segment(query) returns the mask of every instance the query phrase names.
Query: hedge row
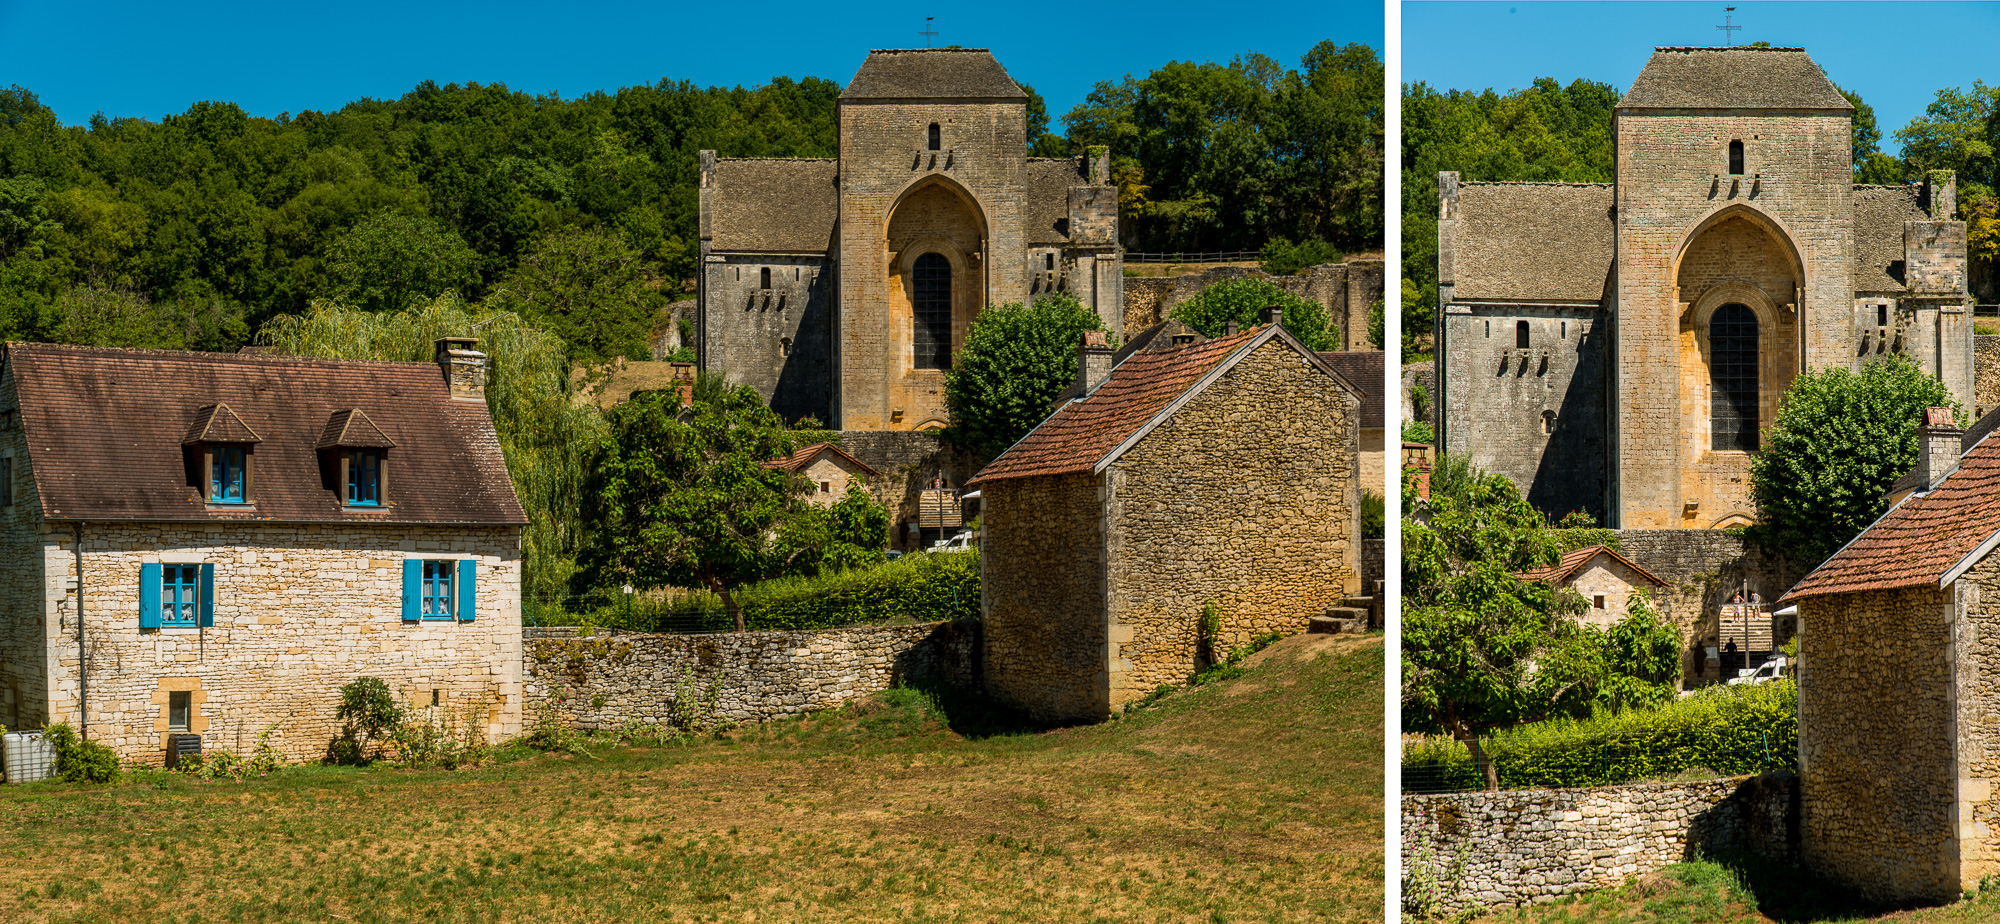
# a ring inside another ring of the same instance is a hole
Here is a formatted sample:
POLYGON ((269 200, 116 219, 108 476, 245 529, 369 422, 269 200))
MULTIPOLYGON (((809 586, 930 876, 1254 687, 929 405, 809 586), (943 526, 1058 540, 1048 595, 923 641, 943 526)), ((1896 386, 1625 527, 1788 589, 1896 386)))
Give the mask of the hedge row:
MULTIPOLYGON (((1727 775, 1797 768, 1797 689, 1791 680, 1752 686, 1716 686, 1657 710, 1634 710, 1586 719, 1541 722, 1501 731, 1480 741, 1496 768, 1502 789, 1563 788, 1602 786, 1704 770, 1727 775)), ((1405 792, 1453 792, 1484 788, 1480 773, 1464 744, 1445 738, 1429 738, 1405 746, 1402 763, 1405 792)))
MULTIPOLYGON (((980 611, 980 567, 977 553, 912 554, 881 565, 806 578, 781 578, 743 587, 733 594, 743 612, 747 631, 819 629, 907 620, 920 622, 977 617, 980 611)), ((733 632, 734 625, 720 597, 703 591, 666 600, 628 599, 618 592, 597 592, 578 598, 528 607, 531 625, 586 625, 642 632, 733 632)))

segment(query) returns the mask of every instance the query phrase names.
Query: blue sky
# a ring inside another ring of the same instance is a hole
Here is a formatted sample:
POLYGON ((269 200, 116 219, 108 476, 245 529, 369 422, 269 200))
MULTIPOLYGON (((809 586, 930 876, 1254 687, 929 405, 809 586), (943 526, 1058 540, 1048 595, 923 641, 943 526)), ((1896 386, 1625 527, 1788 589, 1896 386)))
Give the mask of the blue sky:
POLYGON ((1381 2, 1338 3, 1282 0, 1238 8, 1206 2, 998 5, 937 4, 931 8, 830 2, 688 3, 571 2, 391 3, 367 0, 340 3, 136 2, 63 3, 46 0, 0 0, 0 86, 18 84, 33 91, 67 123, 82 123, 94 113, 155 119, 205 99, 232 100, 256 116, 331 108, 361 97, 398 97, 422 80, 497 82, 536 94, 559 91, 565 98, 668 78, 704 85, 759 85, 778 75, 824 77, 845 84, 870 47, 921 47, 924 16, 936 15, 937 43, 992 48, 1016 79, 1033 85, 1047 100, 1053 120, 1081 101, 1096 81, 1146 72, 1171 60, 1224 60, 1253 49, 1291 66, 1317 41, 1362 42, 1381 50, 1384 18, 1381 2))
POLYGON ((1941 87, 1970 86, 1975 78, 2000 83, 2000 59, 1990 51, 2000 46, 2000 3, 1854 2, 1850 3, 1758 2, 1651 3, 1647 2, 1405 2, 1402 6, 1402 81, 1424 81, 1439 89, 1510 89, 1529 85, 1536 76, 1550 76, 1565 84, 1578 77, 1625 87, 1635 78, 1654 45, 1723 45, 1724 7, 1735 5, 1736 42, 1803 46, 1836 84, 1858 94, 1875 110, 1886 153, 1897 153, 1893 133, 1920 115, 1941 87))

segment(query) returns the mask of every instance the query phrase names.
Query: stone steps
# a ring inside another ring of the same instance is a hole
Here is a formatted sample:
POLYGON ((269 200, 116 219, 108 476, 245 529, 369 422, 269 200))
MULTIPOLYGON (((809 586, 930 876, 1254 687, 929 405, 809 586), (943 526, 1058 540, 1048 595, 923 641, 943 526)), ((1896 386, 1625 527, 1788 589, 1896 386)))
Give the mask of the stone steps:
POLYGON ((1326 614, 1309 618, 1308 632, 1320 634, 1356 634, 1369 630, 1369 610, 1365 608, 1342 606, 1330 608, 1326 614))

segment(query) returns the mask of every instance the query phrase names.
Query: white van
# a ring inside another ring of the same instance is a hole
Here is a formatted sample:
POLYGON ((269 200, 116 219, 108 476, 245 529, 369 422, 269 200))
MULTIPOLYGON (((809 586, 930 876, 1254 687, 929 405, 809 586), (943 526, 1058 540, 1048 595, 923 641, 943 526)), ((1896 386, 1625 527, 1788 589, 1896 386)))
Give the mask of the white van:
POLYGON ((1784 656, 1779 656, 1753 670, 1743 669, 1738 671, 1738 676, 1725 682, 1731 685, 1753 685, 1771 682, 1790 675, 1788 661, 1784 656))

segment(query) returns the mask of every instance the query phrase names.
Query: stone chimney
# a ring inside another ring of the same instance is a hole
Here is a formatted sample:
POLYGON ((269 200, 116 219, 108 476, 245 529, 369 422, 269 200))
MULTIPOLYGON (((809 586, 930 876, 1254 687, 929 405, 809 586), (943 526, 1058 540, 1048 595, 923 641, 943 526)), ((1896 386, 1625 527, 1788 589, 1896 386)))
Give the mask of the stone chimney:
POLYGON ((669 363, 672 371, 671 380, 681 407, 686 408, 691 407, 695 381, 695 364, 683 362, 669 363))
POLYGON ((484 401, 488 361, 488 357, 475 349, 478 339, 469 337, 448 337, 435 340, 435 358, 445 377, 451 398, 484 401))
POLYGON ((1963 430, 1957 427, 1949 408, 1926 408, 1923 425, 1919 429, 1919 449, 1918 472, 1922 490, 1927 491, 1936 486, 1958 463, 1963 430))
POLYGON ((1225 323, 1224 332, 1224 337, 1233 336, 1238 332, 1238 324, 1235 320, 1230 320, 1225 323))
POLYGON ((1108 345, 1104 331, 1084 331, 1078 353, 1079 358, 1077 382, 1080 396, 1086 396, 1103 382, 1111 374, 1114 352, 1108 345))
POLYGON ((1262 311, 1261 316, 1262 323, 1268 325, 1282 324, 1283 308, 1279 306, 1266 306, 1262 311))

